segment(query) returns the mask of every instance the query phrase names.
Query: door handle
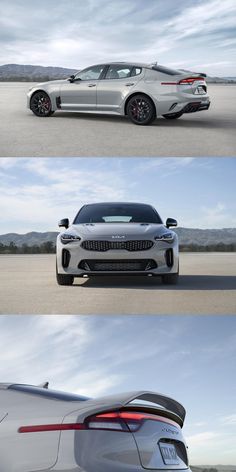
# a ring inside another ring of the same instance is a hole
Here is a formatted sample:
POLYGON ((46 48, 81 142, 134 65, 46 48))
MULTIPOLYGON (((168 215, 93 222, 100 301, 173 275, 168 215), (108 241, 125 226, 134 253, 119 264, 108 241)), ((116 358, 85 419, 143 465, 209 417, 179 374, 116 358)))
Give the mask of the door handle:
POLYGON ((96 84, 90 84, 87 86, 91 88, 92 87, 96 87, 96 84))
POLYGON ((135 84, 133 83, 126 83, 128 84, 124 84, 128 87, 129 86, 133 86, 135 84))

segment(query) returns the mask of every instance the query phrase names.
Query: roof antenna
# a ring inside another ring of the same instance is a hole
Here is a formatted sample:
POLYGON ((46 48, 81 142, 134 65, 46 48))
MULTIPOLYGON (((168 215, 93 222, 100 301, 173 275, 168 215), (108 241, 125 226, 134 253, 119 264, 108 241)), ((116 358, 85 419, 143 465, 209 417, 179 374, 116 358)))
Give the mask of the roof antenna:
POLYGON ((46 382, 40 384, 37 386, 44 389, 48 389, 49 387, 49 383, 47 380, 46 382))

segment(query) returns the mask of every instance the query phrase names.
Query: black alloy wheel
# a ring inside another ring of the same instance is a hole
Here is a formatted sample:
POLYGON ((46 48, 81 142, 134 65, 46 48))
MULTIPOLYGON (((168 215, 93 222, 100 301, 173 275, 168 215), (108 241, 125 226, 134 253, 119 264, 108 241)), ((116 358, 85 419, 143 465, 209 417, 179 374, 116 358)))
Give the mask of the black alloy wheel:
POLYGON ((131 98, 128 103, 127 108, 127 113, 132 122, 138 125, 147 125, 151 123, 156 117, 156 113, 154 105, 151 99, 148 97, 144 95, 140 94, 141 95, 136 95, 131 98))
POLYGON ((30 107, 32 111, 36 116, 43 117, 47 117, 53 114, 53 112, 51 108, 51 101, 49 96, 43 91, 39 91, 34 94, 31 99, 30 106, 30 107))

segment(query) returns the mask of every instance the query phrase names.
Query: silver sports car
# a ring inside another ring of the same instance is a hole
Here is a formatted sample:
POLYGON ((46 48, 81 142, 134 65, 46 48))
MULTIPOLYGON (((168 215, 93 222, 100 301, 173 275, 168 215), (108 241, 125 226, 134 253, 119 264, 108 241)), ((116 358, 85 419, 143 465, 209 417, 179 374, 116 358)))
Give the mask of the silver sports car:
POLYGON ((72 285, 75 277, 115 274, 161 276, 164 284, 177 284, 179 270, 178 239, 176 233, 169 228, 177 226, 177 221, 171 218, 167 218, 165 226, 157 212, 151 205, 138 203, 98 203, 85 205, 80 209, 71 226, 69 226, 69 220, 65 218, 59 222, 59 226, 67 229, 57 236, 57 280, 59 285, 72 285))
POLYGON ((89 67, 72 76, 68 79, 51 81, 35 85, 28 91, 28 107, 39 117, 49 116, 57 110, 91 113, 126 115, 137 125, 146 125, 150 123, 157 117, 162 116, 167 119, 175 119, 184 114, 208 109, 210 105, 209 97, 207 93, 207 86, 204 78, 205 74, 191 73, 172 69, 156 64, 123 63, 125 62, 96 65, 89 67))
POLYGON ((182 428, 185 417, 185 409, 181 404, 171 398, 158 393, 139 391, 125 393, 94 399, 48 389, 46 384, 40 387, 21 384, 0 383, 0 472, 34 472, 38 471, 79 472, 136 472, 145 470, 166 472, 183 470, 190 472, 185 441, 182 434, 182 428))

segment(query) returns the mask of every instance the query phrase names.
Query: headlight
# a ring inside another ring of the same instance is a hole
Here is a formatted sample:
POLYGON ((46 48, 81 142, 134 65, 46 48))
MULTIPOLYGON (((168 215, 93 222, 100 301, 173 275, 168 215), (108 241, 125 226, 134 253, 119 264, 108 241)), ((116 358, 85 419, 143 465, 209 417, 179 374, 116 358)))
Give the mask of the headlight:
POLYGON ((63 233, 60 235, 60 239, 62 243, 63 244, 67 244, 71 242, 78 241, 82 240, 81 239, 79 236, 72 234, 67 233, 63 233))
POLYGON ((175 237, 174 233, 169 232, 165 232, 167 233, 164 233, 160 235, 155 237, 154 239, 157 241, 162 241, 166 242, 171 243, 173 242, 175 237))

